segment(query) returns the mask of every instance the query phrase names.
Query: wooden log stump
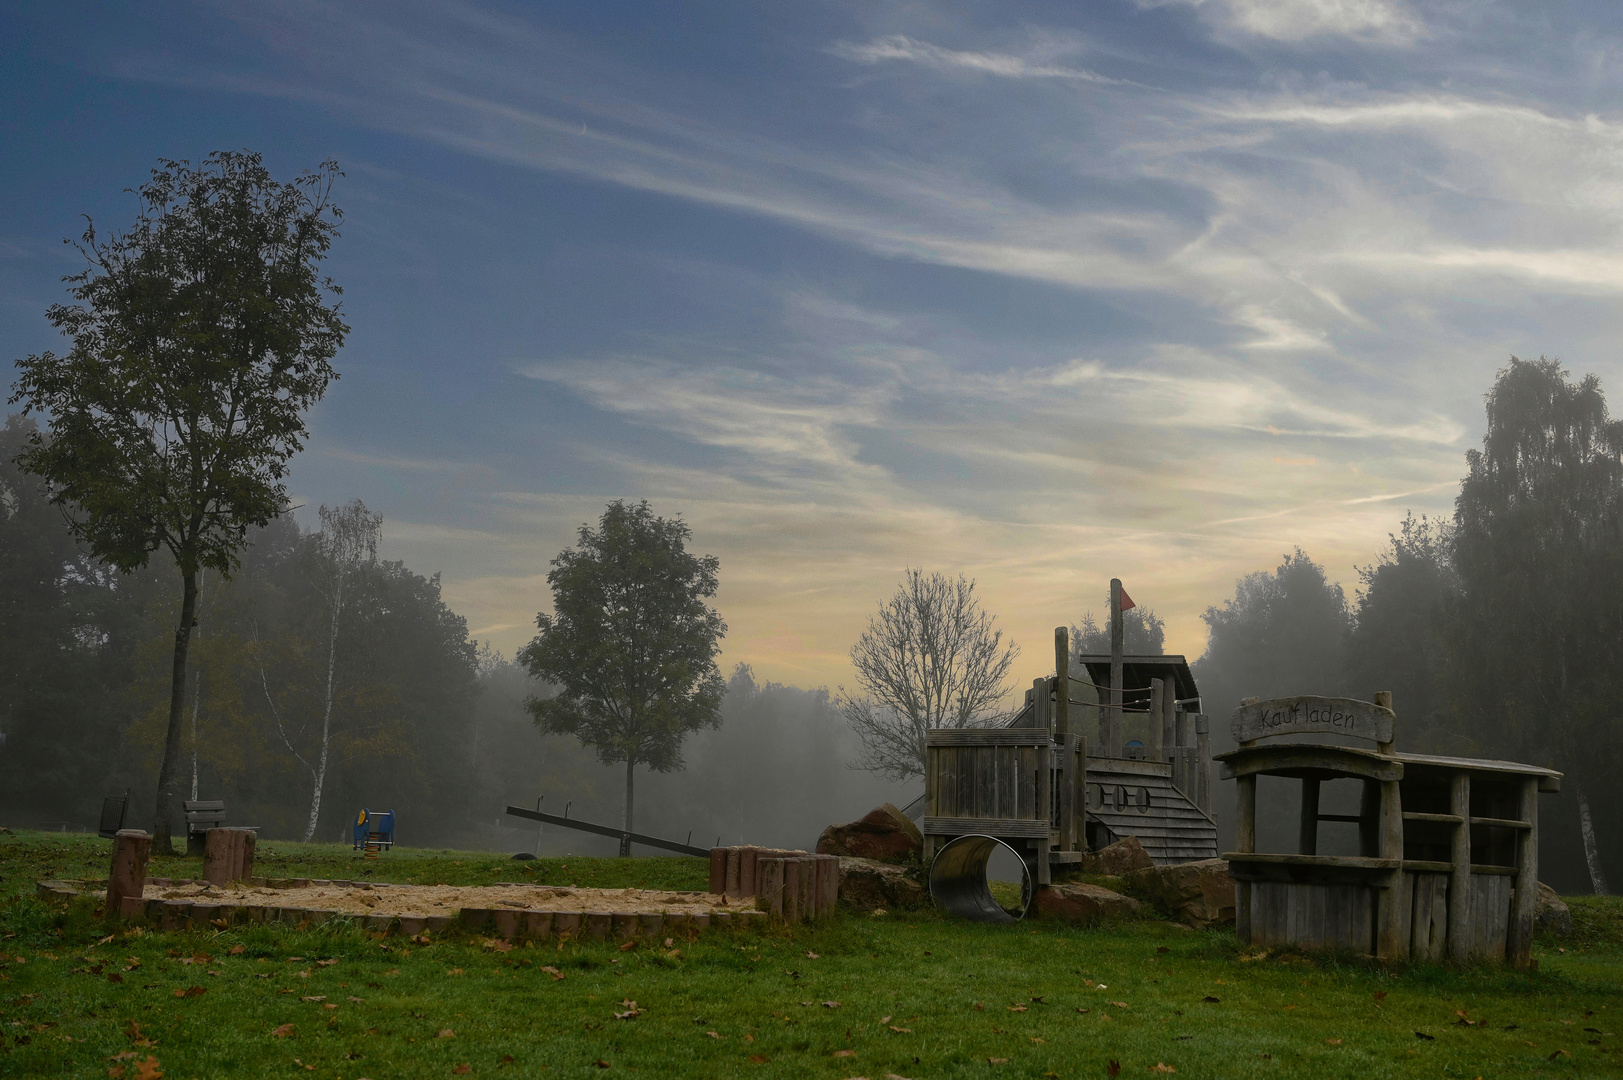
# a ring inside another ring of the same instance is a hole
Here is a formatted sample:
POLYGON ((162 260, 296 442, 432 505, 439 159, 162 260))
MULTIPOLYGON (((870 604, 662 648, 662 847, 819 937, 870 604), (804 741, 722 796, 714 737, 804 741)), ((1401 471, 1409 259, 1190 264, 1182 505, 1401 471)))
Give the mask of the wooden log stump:
POLYGON ((612 936, 617 940, 629 940, 637 935, 639 922, 638 915, 633 912, 614 912, 612 916, 612 936))
POLYGON ((742 852, 741 848, 733 847, 728 849, 724 880, 724 895, 731 899, 740 898, 743 894, 740 890, 740 878, 742 866, 742 852))
POLYGON ((784 922, 792 925, 802 922, 806 916, 803 910, 804 894, 802 880, 803 863, 801 859, 791 857, 782 860, 783 867, 782 914, 784 922))
POLYGON ((613 919, 612 913, 604 912, 583 912, 582 917, 582 938, 601 941, 608 938, 612 929, 613 919))
POLYGON ((509 941, 518 940, 521 921, 521 910, 510 908, 497 908, 492 910, 492 922, 495 935, 509 941))
POLYGON ((224 828, 210 828, 205 832, 203 858, 203 879, 211 885, 223 886, 233 879, 233 872, 237 869, 236 850, 237 843, 236 830, 224 828))
POLYGON ((740 863, 739 886, 741 897, 750 897, 758 895, 757 868, 762 849, 755 847, 745 847, 740 850, 740 863))
POLYGON ((406 915, 398 917, 398 931, 403 936, 414 938, 420 936, 426 928, 427 916, 406 915))
POLYGON ((581 934, 583 922, 582 913, 578 912, 552 912, 552 927, 554 935, 561 940, 579 938, 581 934))
POLYGON ((641 936, 657 939, 664 933, 665 917, 660 913, 641 913, 637 916, 638 922, 637 933, 641 936))
POLYGON ((550 938, 553 932, 553 913, 549 911, 531 910, 526 910, 522 913, 521 930, 521 936, 527 940, 544 940, 550 938))
POLYGON ((833 913, 838 906, 839 864, 838 857, 833 855, 816 855, 815 859, 816 865, 815 871, 817 890, 816 910, 819 915, 828 915, 833 913))
POLYGON ((711 848, 709 872, 708 893, 720 895, 725 893, 726 877, 726 870, 728 859, 728 848, 711 848))
POLYGON ((758 889, 757 905, 776 922, 784 920, 784 893, 785 859, 774 857, 760 857, 757 862, 758 889))
POLYGON ((125 898, 141 898, 144 892, 148 859, 150 854, 151 837, 142 830, 121 830, 115 834, 114 845, 105 910, 110 916, 127 917, 125 898))
POLYGON ((814 856, 807 854, 798 859, 801 865, 801 902, 802 920, 808 922, 813 921, 817 915, 817 883, 816 879, 817 861, 814 856))

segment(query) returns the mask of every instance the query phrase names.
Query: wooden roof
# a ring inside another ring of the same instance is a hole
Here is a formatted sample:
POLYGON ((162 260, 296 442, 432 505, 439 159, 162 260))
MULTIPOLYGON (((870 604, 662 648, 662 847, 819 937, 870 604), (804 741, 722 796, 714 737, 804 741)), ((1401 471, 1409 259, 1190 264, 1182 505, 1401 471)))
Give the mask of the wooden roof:
MULTIPOLYGON (((1199 697, 1199 692, 1185 657, 1181 654, 1151 655, 1125 654, 1123 658, 1123 704, 1148 703, 1150 696, 1149 686, 1152 679, 1174 679, 1177 687, 1177 699, 1185 701, 1199 697)), ((1099 686, 1109 688, 1111 657, 1107 654, 1100 655, 1088 654, 1080 657, 1079 662, 1086 672, 1088 680, 1099 686)), ((1200 712, 1199 704, 1185 705, 1188 712, 1200 712)))

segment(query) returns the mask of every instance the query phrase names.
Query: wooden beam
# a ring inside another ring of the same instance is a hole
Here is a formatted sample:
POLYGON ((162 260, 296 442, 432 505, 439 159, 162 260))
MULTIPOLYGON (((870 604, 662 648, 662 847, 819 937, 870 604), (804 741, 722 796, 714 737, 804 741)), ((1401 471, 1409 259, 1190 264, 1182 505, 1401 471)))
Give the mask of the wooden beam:
POLYGON ((1166 760, 1163 749, 1161 718, 1167 698, 1165 681, 1161 679, 1150 679, 1150 702, 1147 715, 1147 725, 1146 738, 1148 759, 1159 762, 1166 760))
POLYGON ((1460 819, 1452 830, 1451 867, 1448 908, 1448 923, 1449 955, 1456 963, 1463 964, 1468 960, 1472 950, 1471 911, 1471 865, 1470 834, 1468 820, 1470 813, 1470 773, 1461 769, 1452 775, 1450 786, 1451 813, 1460 819))
POLYGON ((1070 733, 1069 697, 1070 669, 1070 652, 1067 627, 1059 626, 1054 629, 1054 640, 1056 679, 1053 709, 1053 727, 1056 738, 1063 747, 1070 733))
POLYGON ((1301 799, 1298 847, 1300 854, 1307 856, 1316 855, 1320 797, 1320 780, 1315 777, 1303 777, 1301 781, 1301 799))
POLYGON ((1112 578, 1110 584, 1110 630, 1111 648, 1109 708, 1106 712, 1108 724, 1101 733, 1104 754, 1108 757, 1121 757, 1121 738, 1123 670, 1123 617, 1121 607, 1122 584, 1120 580, 1112 578))
POLYGON ((1408 959, 1408 943, 1402 939, 1402 904, 1403 898, 1401 861, 1403 853, 1403 830, 1400 785, 1394 780, 1380 783, 1380 808, 1381 836, 1379 858, 1398 864, 1388 877, 1384 888, 1377 893, 1377 926, 1376 955, 1389 964, 1408 959))
POLYGON ((1521 784, 1519 812, 1528 827, 1516 837, 1516 867, 1518 872, 1515 884, 1506 945, 1506 957, 1516 968, 1525 970, 1532 966, 1531 948, 1538 889, 1537 824, 1539 785, 1536 779, 1527 779, 1521 784))

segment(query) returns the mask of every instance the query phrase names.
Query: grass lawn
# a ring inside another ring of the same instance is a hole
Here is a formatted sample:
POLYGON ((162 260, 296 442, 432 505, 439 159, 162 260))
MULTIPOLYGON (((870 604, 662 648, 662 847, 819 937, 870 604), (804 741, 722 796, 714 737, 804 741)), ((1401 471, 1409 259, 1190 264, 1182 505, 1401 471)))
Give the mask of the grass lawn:
MULTIPOLYGON (((33 899, 35 879, 106 877, 110 844, 92 837, 17 832, 0 840, 0 1076, 141 1078, 296 1077, 340 1078, 599 1076, 886 1078, 1147 1076, 1230 1077, 1400 1077, 1623 1076, 1623 921, 1623 902, 1609 899, 1575 903, 1576 938, 1537 943, 1538 973, 1427 968, 1386 971, 1366 963, 1242 956, 1229 931, 1196 932, 1148 919, 1089 930, 1034 923, 992 927, 949 922, 930 912, 841 916, 818 928, 715 933, 671 946, 543 943, 502 950, 479 938, 449 938, 426 944, 372 937, 342 922, 302 931, 261 925, 208 933, 110 933, 86 903, 66 910, 33 899)), ((522 864, 486 854, 401 850, 367 862, 336 846, 267 842, 257 849, 256 872, 270 876, 333 877, 457 884, 520 880, 607 887, 704 888, 707 867, 698 859, 554 859, 522 864)), ((154 859, 150 874, 195 878, 201 860, 154 859)))

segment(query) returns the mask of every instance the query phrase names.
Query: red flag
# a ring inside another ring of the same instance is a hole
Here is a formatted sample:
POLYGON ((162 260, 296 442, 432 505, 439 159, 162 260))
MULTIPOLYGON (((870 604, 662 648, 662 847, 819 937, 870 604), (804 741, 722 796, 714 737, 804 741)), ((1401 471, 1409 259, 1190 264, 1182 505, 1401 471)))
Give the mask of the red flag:
POLYGON ((1124 612, 1136 606, 1123 586, 1120 590, 1120 610, 1124 612))

